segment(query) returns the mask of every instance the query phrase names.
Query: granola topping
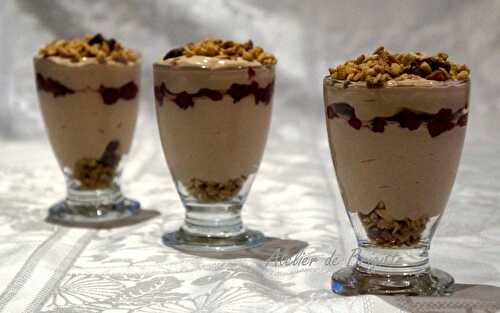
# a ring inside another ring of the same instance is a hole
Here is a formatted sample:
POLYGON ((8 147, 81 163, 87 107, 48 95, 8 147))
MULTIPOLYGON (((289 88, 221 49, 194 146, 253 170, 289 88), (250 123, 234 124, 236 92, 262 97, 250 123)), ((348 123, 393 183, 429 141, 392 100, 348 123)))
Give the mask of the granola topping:
POLYGON ((452 80, 469 80, 470 69, 464 64, 458 64, 450 61, 446 53, 440 52, 432 56, 428 56, 420 52, 412 53, 390 53, 383 47, 379 47, 370 55, 361 54, 356 58, 348 61, 329 70, 331 78, 348 82, 366 82, 368 87, 378 87, 383 86, 386 81, 422 80, 445 81, 452 80))
POLYGON ((163 59, 164 60, 183 57, 203 56, 216 58, 224 60, 241 60, 249 62, 256 62, 262 64, 276 64, 277 62, 275 56, 265 51, 260 47, 254 46, 253 42, 250 40, 244 43, 240 43, 233 41, 227 41, 219 39, 205 39, 194 43, 190 43, 182 47, 173 49, 167 52, 163 59))
POLYGON ((39 55, 44 58, 57 57, 70 60, 71 62, 75 63, 90 59, 94 59, 99 63, 108 63, 112 62, 125 64, 137 62, 138 54, 134 51, 123 46, 113 38, 109 39, 104 38, 100 33, 95 35, 87 35, 66 40, 55 40, 39 50, 39 55))

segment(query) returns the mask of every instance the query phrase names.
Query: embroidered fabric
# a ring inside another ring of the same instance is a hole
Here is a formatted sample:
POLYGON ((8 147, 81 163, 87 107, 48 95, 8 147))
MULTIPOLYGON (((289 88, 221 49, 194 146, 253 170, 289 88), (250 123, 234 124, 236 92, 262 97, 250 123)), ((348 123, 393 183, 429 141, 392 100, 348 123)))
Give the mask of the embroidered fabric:
POLYGON ((500 162, 499 127, 500 111, 496 83, 488 72, 500 66, 498 56, 489 52, 498 50, 498 4, 494 3, 417 1, 412 3, 366 1, 358 7, 344 1, 289 1, 285 7, 281 2, 243 1, 167 1, 36 1, 0 1, 0 38, 10 44, 0 49, 0 258, 0 312, 83 312, 98 313, 222 312, 500 312, 500 213, 500 162), (348 298, 334 295, 329 289, 330 274, 346 264, 356 243, 339 195, 327 143, 321 91, 321 80, 328 67, 344 59, 373 49, 380 41, 393 48, 436 50, 436 37, 440 42, 439 49, 450 48, 449 55, 472 66, 473 85, 469 131, 459 174, 446 211, 431 248, 431 264, 452 274, 458 283, 455 294, 449 297, 431 298, 365 296, 348 298), (184 213, 163 158, 153 113, 154 99, 150 64, 171 48, 187 41, 214 34, 244 40, 248 37, 276 54, 279 60, 272 129, 263 162, 243 213, 245 223, 272 238, 259 250, 222 256, 187 254, 162 246, 160 235, 181 225, 184 213), (99 230, 62 227, 44 222, 48 207, 64 196, 64 181, 45 136, 37 103, 30 57, 39 46, 55 37, 105 30, 142 52, 144 59, 143 83, 140 88, 142 110, 134 144, 124 171, 124 193, 142 202, 145 211, 140 222, 116 228, 99 230), (278 247, 280 255, 296 257, 276 265, 278 247), (386 12, 400 12, 393 20, 385 19, 386 12), (346 31, 349 15, 357 26, 346 31), (415 16, 426 17, 425 26, 415 16), (461 35, 450 36, 449 29, 461 35), (403 36, 412 33, 412 41, 403 36), (227 21, 235 24, 229 30, 227 21))

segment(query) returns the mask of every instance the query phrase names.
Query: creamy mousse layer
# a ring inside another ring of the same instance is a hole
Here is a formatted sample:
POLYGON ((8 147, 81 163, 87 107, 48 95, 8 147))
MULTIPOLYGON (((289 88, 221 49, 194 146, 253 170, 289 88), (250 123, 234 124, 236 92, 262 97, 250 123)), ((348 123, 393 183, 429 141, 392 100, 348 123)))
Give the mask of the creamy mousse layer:
POLYGON ((202 56, 189 57, 181 56, 159 62, 154 65, 155 94, 157 105, 157 114, 163 147, 170 170, 175 178, 181 181, 185 186, 196 185, 199 181, 230 185, 237 189, 241 186, 241 181, 257 171, 263 154, 271 119, 272 106, 271 101, 274 83, 274 66, 258 64, 252 61, 238 60, 222 60, 218 58, 202 56))
POLYGON ((441 214, 445 209, 455 178, 464 141, 468 110, 469 81, 435 81, 425 80, 391 81, 379 88, 369 88, 363 83, 346 84, 327 76, 324 90, 329 140, 338 180, 345 204, 348 210, 366 215, 377 208, 386 211, 381 213, 390 215, 385 220, 408 220, 426 219, 441 214))
POLYGON ((39 100, 51 144, 61 168, 68 168, 74 171, 76 163, 90 163, 101 160, 110 161, 128 152, 130 147, 137 116, 140 73, 140 62, 121 63, 113 62, 101 63, 92 58, 83 59, 77 62, 56 56, 46 57, 37 56, 34 60, 35 73, 37 84, 39 100))

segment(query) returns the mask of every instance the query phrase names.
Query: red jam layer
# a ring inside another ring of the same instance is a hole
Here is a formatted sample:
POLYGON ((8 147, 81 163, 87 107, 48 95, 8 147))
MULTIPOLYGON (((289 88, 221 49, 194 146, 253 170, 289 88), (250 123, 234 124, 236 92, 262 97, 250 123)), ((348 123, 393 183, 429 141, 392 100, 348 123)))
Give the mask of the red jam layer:
POLYGON ((377 117, 368 121, 362 121, 356 116, 355 109, 347 103, 342 102, 339 102, 328 105, 326 111, 328 119, 332 119, 339 118, 347 121, 350 126, 355 129, 367 128, 377 133, 383 133, 387 124, 399 124, 400 128, 405 128, 411 131, 417 130, 420 127, 426 127, 431 137, 436 137, 443 133, 452 129, 457 126, 462 127, 466 126, 468 117, 467 109, 467 105, 454 112, 450 109, 441 109, 434 114, 412 110, 405 108, 392 116, 384 117, 377 117))
POLYGON ((270 103, 273 94, 274 86, 274 80, 265 87, 260 87, 258 83, 254 81, 248 84, 232 84, 228 90, 218 90, 203 88, 194 93, 189 93, 185 91, 177 93, 170 91, 164 83, 154 88, 155 96, 158 105, 161 106, 165 97, 167 96, 171 97, 172 101, 180 108, 185 110, 190 107, 194 107, 194 98, 207 97, 213 101, 221 101, 224 95, 228 95, 233 99, 233 103, 236 103, 247 96, 254 95, 256 106, 260 102, 266 105, 270 103))
MULTIPOLYGON (((106 105, 111 105, 117 102, 119 99, 130 100, 134 99, 137 95, 139 90, 137 85, 132 81, 118 88, 101 86, 97 91, 101 96, 103 101, 106 105)), ((46 92, 51 93, 54 97, 58 97, 73 94, 77 91, 71 89, 65 86, 59 82, 50 78, 46 78, 37 72, 36 77, 37 88, 46 92)))

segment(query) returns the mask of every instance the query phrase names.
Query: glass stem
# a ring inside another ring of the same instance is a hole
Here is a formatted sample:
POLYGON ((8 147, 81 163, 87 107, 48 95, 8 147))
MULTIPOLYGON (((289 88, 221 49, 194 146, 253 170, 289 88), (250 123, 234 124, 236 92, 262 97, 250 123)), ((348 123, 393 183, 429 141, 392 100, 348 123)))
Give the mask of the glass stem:
POLYGON ((236 236, 244 232, 244 228, 241 218, 241 205, 229 204, 185 204, 186 210, 185 223, 182 227, 182 229, 192 235, 204 237, 229 237, 236 236))
POLYGON ((429 270, 428 245, 420 245, 416 247, 401 248, 395 249, 371 246, 372 245, 361 245, 357 251, 357 269, 365 273, 390 274, 417 274, 425 272, 429 270))

